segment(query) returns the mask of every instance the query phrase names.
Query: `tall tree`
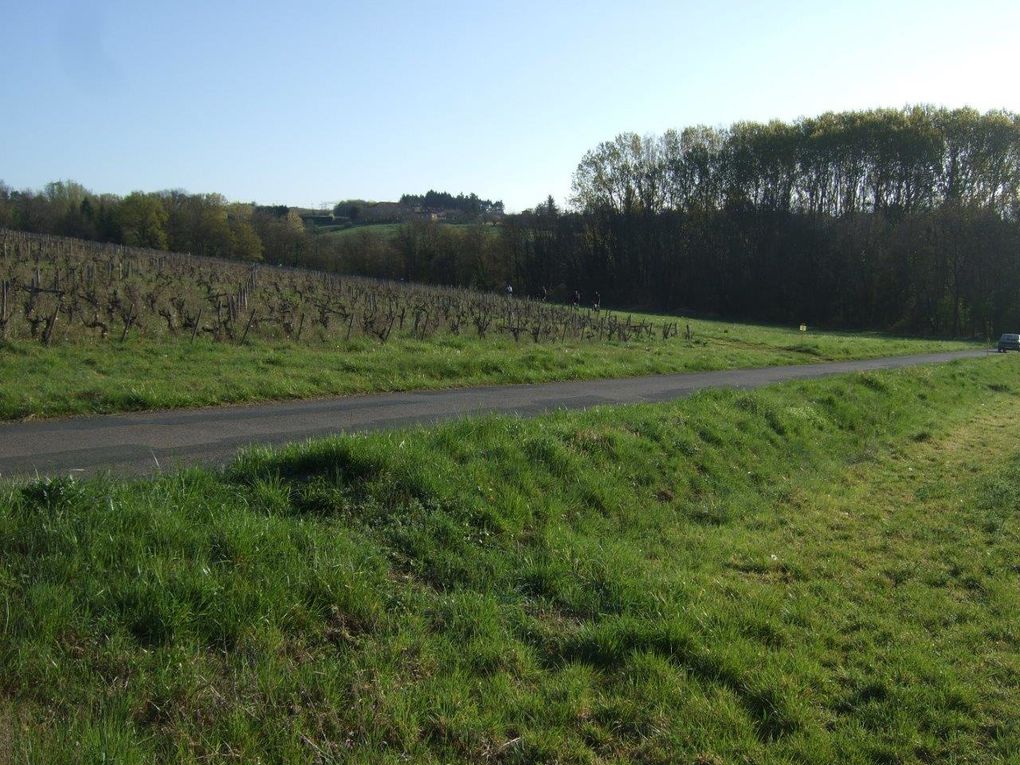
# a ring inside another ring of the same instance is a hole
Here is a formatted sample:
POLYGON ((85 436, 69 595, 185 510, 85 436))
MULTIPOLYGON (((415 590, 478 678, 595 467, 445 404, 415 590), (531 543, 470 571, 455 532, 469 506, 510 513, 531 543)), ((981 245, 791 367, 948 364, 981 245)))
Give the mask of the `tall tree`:
POLYGON ((168 245, 166 227, 168 216, 158 196, 136 191, 127 196, 120 205, 118 211, 118 220, 122 231, 123 243, 130 246, 166 249, 168 245))

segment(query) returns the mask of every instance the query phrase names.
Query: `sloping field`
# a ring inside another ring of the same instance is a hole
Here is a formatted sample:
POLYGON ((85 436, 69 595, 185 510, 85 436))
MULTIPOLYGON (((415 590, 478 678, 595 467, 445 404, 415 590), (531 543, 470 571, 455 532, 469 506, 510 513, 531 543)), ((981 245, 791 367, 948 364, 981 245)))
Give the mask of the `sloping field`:
POLYGON ((650 762, 654 763, 1015 762, 1020 758, 1020 637, 1015 616, 1020 608, 1020 420, 1009 415, 1020 397, 1016 359, 997 357, 908 370, 854 375, 743 392, 718 390, 675 403, 564 414, 526 421, 495 417, 429 429, 333 439, 242 457, 224 474, 197 470, 134 483, 103 479, 8 485, 0 495, 0 759, 40 762, 650 762))
POLYGON ((972 348, 973 344, 905 339, 700 321, 566 306, 475 291, 368 280, 318 272, 267 267, 0 230, 0 381, 0 419, 185 407, 357 393, 632 376, 886 356, 972 348))

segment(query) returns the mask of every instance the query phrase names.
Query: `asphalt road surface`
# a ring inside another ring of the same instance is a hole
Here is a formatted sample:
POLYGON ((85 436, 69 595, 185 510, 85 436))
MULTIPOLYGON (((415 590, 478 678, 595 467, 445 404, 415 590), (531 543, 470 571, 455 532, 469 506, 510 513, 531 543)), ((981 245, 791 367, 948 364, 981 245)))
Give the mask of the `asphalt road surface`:
POLYGON ((343 432, 364 431, 438 422, 483 413, 499 413, 529 416, 553 410, 645 402, 662 402, 688 396, 702 389, 725 387, 748 389, 785 381, 942 362, 984 355, 987 351, 967 351, 840 362, 614 379, 380 394, 279 403, 154 412, 0 424, 0 478, 88 474, 108 470, 119 475, 154 473, 192 464, 218 465, 227 462, 242 447, 254 444, 280 444, 343 432))

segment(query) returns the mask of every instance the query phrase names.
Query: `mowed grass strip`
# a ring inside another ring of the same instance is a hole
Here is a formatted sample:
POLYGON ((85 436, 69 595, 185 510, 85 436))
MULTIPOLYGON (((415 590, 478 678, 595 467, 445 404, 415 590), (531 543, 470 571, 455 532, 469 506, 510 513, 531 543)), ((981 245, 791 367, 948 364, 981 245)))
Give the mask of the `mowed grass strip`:
POLYGON ((338 438, 244 455, 222 474, 195 469, 147 481, 59 481, 6 485, 0 499, 0 756, 27 762, 578 762, 727 763, 1016 762, 1020 756, 1020 627, 1020 465, 1018 360, 997 358, 783 385, 752 392, 714 391, 674 404, 565 413, 529 421, 488 417, 430 429, 338 438))
MULTIPOLYGON (((392 391, 604 378, 803 363, 974 348, 974 344, 892 338, 870 335, 811 333, 772 327, 680 320, 691 326, 693 337, 634 341, 535 343, 528 339, 444 335, 423 341, 401 337, 382 343, 363 338, 337 344, 260 341, 247 345, 167 339, 130 339, 125 342, 68 343, 47 347, 22 340, 0 346, 0 421, 36 416, 78 415, 392 391)), ((664 322, 665 318, 634 315, 636 319, 664 322)))

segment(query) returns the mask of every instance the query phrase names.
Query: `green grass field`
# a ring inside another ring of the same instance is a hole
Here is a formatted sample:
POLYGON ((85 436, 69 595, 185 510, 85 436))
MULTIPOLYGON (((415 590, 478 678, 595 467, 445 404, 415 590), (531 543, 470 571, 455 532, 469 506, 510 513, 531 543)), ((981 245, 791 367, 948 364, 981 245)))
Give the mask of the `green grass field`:
POLYGON ((565 413, 527 421, 492 417, 428 429, 339 438, 242 456, 223 473, 194 469, 141 482, 57 480, 0 488, 0 762, 724 763, 1014 763, 1020 761, 1020 417, 1020 360, 992 357, 945 365, 781 385, 753 392, 713 391, 673 404, 565 413))
POLYGON ((395 239, 403 224, 395 223, 385 224, 362 225, 339 229, 322 231, 323 235, 331 237, 343 238, 360 235, 372 235, 387 239, 395 239))
POLYGON ((518 343, 506 336, 443 335, 423 341, 396 336, 384 344, 363 337, 339 344, 266 340, 244 345, 168 338, 62 343, 48 348, 27 340, 0 345, 0 379, 16 383, 0 386, 0 419, 99 413, 158 408, 173 408, 372 392, 615 377, 852 359, 976 347, 960 342, 897 339, 871 335, 801 332, 791 329, 680 319, 682 329, 689 323, 694 335, 689 343, 682 336, 663 340, 533 342, 524 336, 518 343))
MULTIPOLYGON (((397 223, 382 223, 378 224, 358 225, 345 228, 319 227, 323 234, 327 236, 342 238, 366 234, 389 240, 395 240, 405 224, 397 223)), ((441 222, 437 224, 440 229, 459 230, 476 227, 480 224, 460 223, 451 223, 441 222)), ((495 236, 499 230, 495 225, 482 225, 481 228, 495 236)))

